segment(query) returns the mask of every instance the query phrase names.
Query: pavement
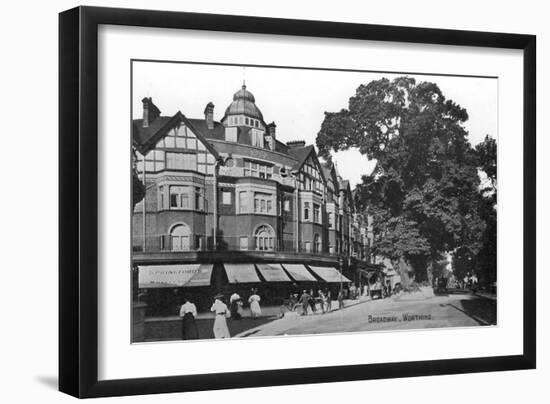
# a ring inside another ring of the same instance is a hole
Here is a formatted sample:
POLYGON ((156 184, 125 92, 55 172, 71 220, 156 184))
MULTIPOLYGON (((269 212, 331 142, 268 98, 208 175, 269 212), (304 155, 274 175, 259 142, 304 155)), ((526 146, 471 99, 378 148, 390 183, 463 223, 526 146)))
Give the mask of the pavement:
MULTIPOLYGON (((262 316, 257 319, 251 319, 249 310, 245 309, 241 320, 227 319, 231 337, 238 338, 265 336, 299 335, 368 331, 438 328, 445 327, 471 327, 497 325, 496 297, 489 294, 485 295, 461 290, 455 290, 443 295, 437 295, 422 293, 404 293, 387 298, 372 300, 364 296, 356 300, 344 300, 344 309, 338 309, 338 302, 333 300, 331 312, 323 313, 318 309, 314 314, 309 311, 307 316, 302 316, 300 306, 294 313, 280 306, 262 306, 262 316)), ((171 317, 149 318, 145 319, 145 337, 147 341, 170 340, 177 340, 181 338, 181 320, 176 316, 171 317)), ((200 340, 214 338, 212 330, 214 318, 212 313, 199 313, 197 320, 200 340)))
POLYGON ((468 292, 445 295, 411 299, 403 299, 403 296, 394 296, 385 299, 360 301, 341 310, 336 310, 329 313, 305 316, 287 316, 235 335, 237 337, 296 335, 368 331, 415 329, 451 327, 468 327, 492 325, 496 324, 496 301, 477 296, 468 292))

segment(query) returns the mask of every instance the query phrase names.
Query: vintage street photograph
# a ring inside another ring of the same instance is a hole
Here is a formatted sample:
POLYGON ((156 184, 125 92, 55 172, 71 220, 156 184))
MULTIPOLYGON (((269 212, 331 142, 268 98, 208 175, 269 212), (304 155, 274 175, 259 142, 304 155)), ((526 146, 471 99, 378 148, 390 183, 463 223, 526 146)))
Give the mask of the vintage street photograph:
POLYGON ((442 72, 380 72, 337 70, 319 68, 252 66, 173 61, 133 60, 131 64, 131 152, 132 204, 130 209, 132 228, 132 342, 142 342, 295 336, 337 333, 410 330, 450 327, 497 326, 497 203, 498 77, 447 76, 442 72))

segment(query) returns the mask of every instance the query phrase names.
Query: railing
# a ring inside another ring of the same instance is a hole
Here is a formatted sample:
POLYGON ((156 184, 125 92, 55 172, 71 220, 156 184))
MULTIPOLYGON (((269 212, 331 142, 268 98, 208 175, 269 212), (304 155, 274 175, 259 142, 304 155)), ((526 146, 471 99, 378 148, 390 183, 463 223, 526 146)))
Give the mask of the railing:
POLYGON ((226 251, 256 252, 271 253, 294 253, 329 256, 331 257, 348 256, 344 252, 335 250, 337 248, 327 246, 320 243, 317 245, 312 241, 300 241, 297 250, 295 241, 291 238, 279 240, 269 237, 239 236, 225 236, 221 233, 217 238, 217 247, 214 249, 214 241, 212 236, 197 235, 181 236, 173 237, 167 234, 149 235, 145 236, 145 244, 142 235, 134 235, 132 246, 133 251, 137 253, 160 253, 226 251))

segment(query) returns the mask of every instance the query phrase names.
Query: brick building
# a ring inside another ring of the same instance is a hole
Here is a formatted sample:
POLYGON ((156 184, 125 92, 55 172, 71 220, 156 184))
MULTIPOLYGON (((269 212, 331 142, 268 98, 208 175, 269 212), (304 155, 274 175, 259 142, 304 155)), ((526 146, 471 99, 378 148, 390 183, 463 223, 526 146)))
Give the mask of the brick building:
POLYGON ((288 293, 288 285, 319 287, 319 281, 329 288, 347 281, 360 282, 358 269, 368 258, 368 236, 361 214, 355 210, 349 181, 341 179, 334 164, 320 162, 314 147, 302 141, 282 142, 275 123, 266 123, 252 93, 244 85, 235 93, 219 122, 214 119, 215 106, 209 102, 204 109, 204 117, 192 119, 179 112, 172 116, 163 116, 151 98, 143 98, 143 118, 133 121, 133 143, 134 167, 145 187, 145 198, 135 205, 132 218, 133 260, 135 267, 140 269, 139 288, 183 287, 190 293, 196 291, 193 286, 225 291, 259 285, 274 295, 288 293))

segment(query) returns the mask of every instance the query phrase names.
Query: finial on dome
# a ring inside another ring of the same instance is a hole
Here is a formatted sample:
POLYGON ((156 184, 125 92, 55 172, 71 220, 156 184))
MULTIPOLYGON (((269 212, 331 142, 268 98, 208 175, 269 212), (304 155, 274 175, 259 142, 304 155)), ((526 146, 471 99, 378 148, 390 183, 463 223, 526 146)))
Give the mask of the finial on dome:
POLYGON ((246 90, 246 86, 245 81, 243 78, 243 82, 242 89, 245 90, 246 90))

